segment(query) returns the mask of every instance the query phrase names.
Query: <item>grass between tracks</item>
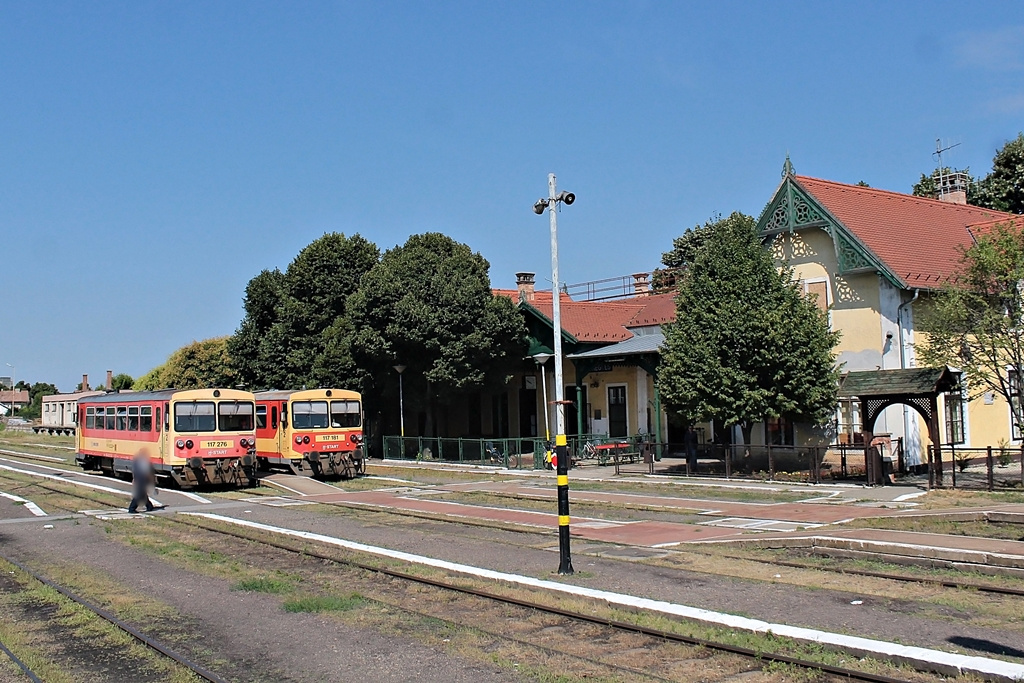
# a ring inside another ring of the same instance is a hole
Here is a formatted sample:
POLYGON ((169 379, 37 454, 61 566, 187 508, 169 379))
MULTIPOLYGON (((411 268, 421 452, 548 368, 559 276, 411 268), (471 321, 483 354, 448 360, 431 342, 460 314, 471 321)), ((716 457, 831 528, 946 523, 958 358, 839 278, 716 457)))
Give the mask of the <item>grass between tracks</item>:
MULTIPOLYGON (((532 599, 567 609, 678 633, 702 639, 746 647, 759 652, 781 653, 813 661, 894 675, 910 680, 932 680, 926 675, 876 660, 857 658, 812 644, 801 643, 767 634, 746 633, 677 620, 661 615, 613 608, 587 600, 460 576, 449 576, 438 570, 301 542, 265 532, 246 530, 246 535, 313 549, 340 560, 351 558, 371 566, 390 567, 414 574, 521 598, 532 599)), ((289 554, 260 544, 222 537, 218 543, 226 548, 233 544, 240 552, 220 553, 215 557, 200 548, 210 546, 208 533, 161 521, 159 525, 134 526, 121 523, 112 523, 116 528, 113 533, 131 545, 159 554, 190 570, 229 579, 238 585, 244 580, 256 580, 267 576, 268 559, 276 554, 276 561, 291 566, 299 559, 289 554)), ((371 572, 340 566, 325 572, 321 560, 309 560, 318 571, 314 576, 290 579, 294 591, 301 595, 351 595, 354 589, 366 602, 342 613, 361 616, 339 616, 357 622, 366 619, 365 610, 379 610, 382 604, 393 610, 424 604, 416 601, 423 593, 438 592, 445 597, 434 604, 449 604, 448 610, 440 613, 441 618, 452 621, 456 628, 480 629, 501 622, 492 620, 464 625, 471 616, 465 607, 453 610, 456 601, 463 606, 474 598, 411 584, 395 589, 400 580, 377 576, 371 572)), ((776 668, 764 674, 773 680, 782 680, 787 674, 776 668)), ((215 530, 223 525, 205 519, 201 524, 215 530)), ((690 652, 680 660, 692 661, 695 656, 690 652)), ((681 680, 691 680, 695 672, 691 671, 681 680)), ((388 627, 369 619, 379 629, 388 627)), ((716 653, 715 657, 734 657, 716 653)), ((579 637, 571 641, 579 645, 579 637)))
POLYGON ((949 519, 939 514, 932 516, 919 516, 885 517, 855 520, 847 525, 852 527, 908 531, 938 534, 970 536, 1001 540, 1009 540, 1020 541, 1024 540, 1024 525, 1017 523, 991 522, 983 519, 962 521, 949 519))
MULTIPOLYGON (((0 560, 4 580, 0 586, 0 639, 43 680, 64 683, 141 678, 163 680, 175 683, 189 683, 201 680, 189 670, 150 649, 91 611, 65 597, 14 566, 0 560)), ((66 585, 67 572, 56 565, 47 565, 40 573, 66 585)), ((75 574, 79 584, 103 584, 102 580, 76 569, 75 574)), ((122 589, 107 585, 105 593, 125 601, 122 589)), ((146 616, 152 616, 152 610, 146 610, 146 616)))

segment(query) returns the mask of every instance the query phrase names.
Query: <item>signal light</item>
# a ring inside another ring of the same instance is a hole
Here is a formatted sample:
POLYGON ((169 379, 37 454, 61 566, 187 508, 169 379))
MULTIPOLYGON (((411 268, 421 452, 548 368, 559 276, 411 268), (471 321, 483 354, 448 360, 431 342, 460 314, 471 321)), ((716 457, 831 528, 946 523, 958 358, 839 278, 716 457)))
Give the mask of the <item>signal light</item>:
POLYGON ((242 447, 247 447, 249 444, 248 440, 244 438, 240 439, 239 444, 242 447))
POLYGON ((304 444, 308 444, 310 443, 310 439, 309 436, 304 436, 302 440, 304 444))
POLYGON ((185 447, 190 450, 193 448, 194 444, 192 440, 187 440, 185 443, 185 447))

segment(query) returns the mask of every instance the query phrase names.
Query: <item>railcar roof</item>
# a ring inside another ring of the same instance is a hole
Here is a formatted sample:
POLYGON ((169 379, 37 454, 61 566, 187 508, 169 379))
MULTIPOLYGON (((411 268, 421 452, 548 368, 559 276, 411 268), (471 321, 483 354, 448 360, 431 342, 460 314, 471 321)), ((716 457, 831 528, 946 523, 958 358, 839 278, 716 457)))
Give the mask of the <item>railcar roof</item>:
POLYGON ((78 400, 79 404, 96 403, 119 403, 149 401, 166 401, 179 391, 172 389, 167 390, 128 392, 113 392, 84 397, 78 400))
POLYGON ((358 397, 358 392, 350 390, 332 388, 329 387, 321 389, 287 390, 274 390, 259 392, 255 394, 257 400, 287 400, 303 394, 302 398, 308 398, 325 397, 324 392, 330 390, 333 395, 329 398, 353 398, 358 397))

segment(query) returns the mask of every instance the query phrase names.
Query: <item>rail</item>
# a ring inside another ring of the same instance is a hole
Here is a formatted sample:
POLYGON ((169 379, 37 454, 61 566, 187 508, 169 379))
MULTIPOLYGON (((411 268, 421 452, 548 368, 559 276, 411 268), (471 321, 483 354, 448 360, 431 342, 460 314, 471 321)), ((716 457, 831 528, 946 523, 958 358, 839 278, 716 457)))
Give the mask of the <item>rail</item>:
POLYGON ((143 633, 120 619, 110 612, 90 602, 61 586, 33 571, 21 563, 1 552, 0 558, 17 568, 34 579, 97 615, 131 636, 148 647, 162 654, 188 669, 201 678, 212 683, 228 683, 227 680, 195 663, 143 633))

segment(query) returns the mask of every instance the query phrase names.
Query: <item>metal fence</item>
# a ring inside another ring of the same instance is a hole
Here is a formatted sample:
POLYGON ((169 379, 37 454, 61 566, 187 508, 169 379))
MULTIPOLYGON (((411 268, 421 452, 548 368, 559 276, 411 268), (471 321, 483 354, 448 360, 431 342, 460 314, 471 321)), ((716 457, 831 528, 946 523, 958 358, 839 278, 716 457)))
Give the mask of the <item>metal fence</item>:
POLYGON ((990 491, 1004 489, 1024 488, 1024 447, 999 446, 982 448, 965 448, 954 445, 943 445, 937 456, 934 447, 929 446, 928 461, 933 464, 926 471, 915 478, 922 484, 926 481, 930 487, 948 487, 962 489, 981 489, 990 491))
POLYGON ((541 469, 545 467, 544 454, 544 441, 530 438, 485 439, 383 436, 383 458, 410 461, 441 462, 457 463, 517 469, 541 469))

